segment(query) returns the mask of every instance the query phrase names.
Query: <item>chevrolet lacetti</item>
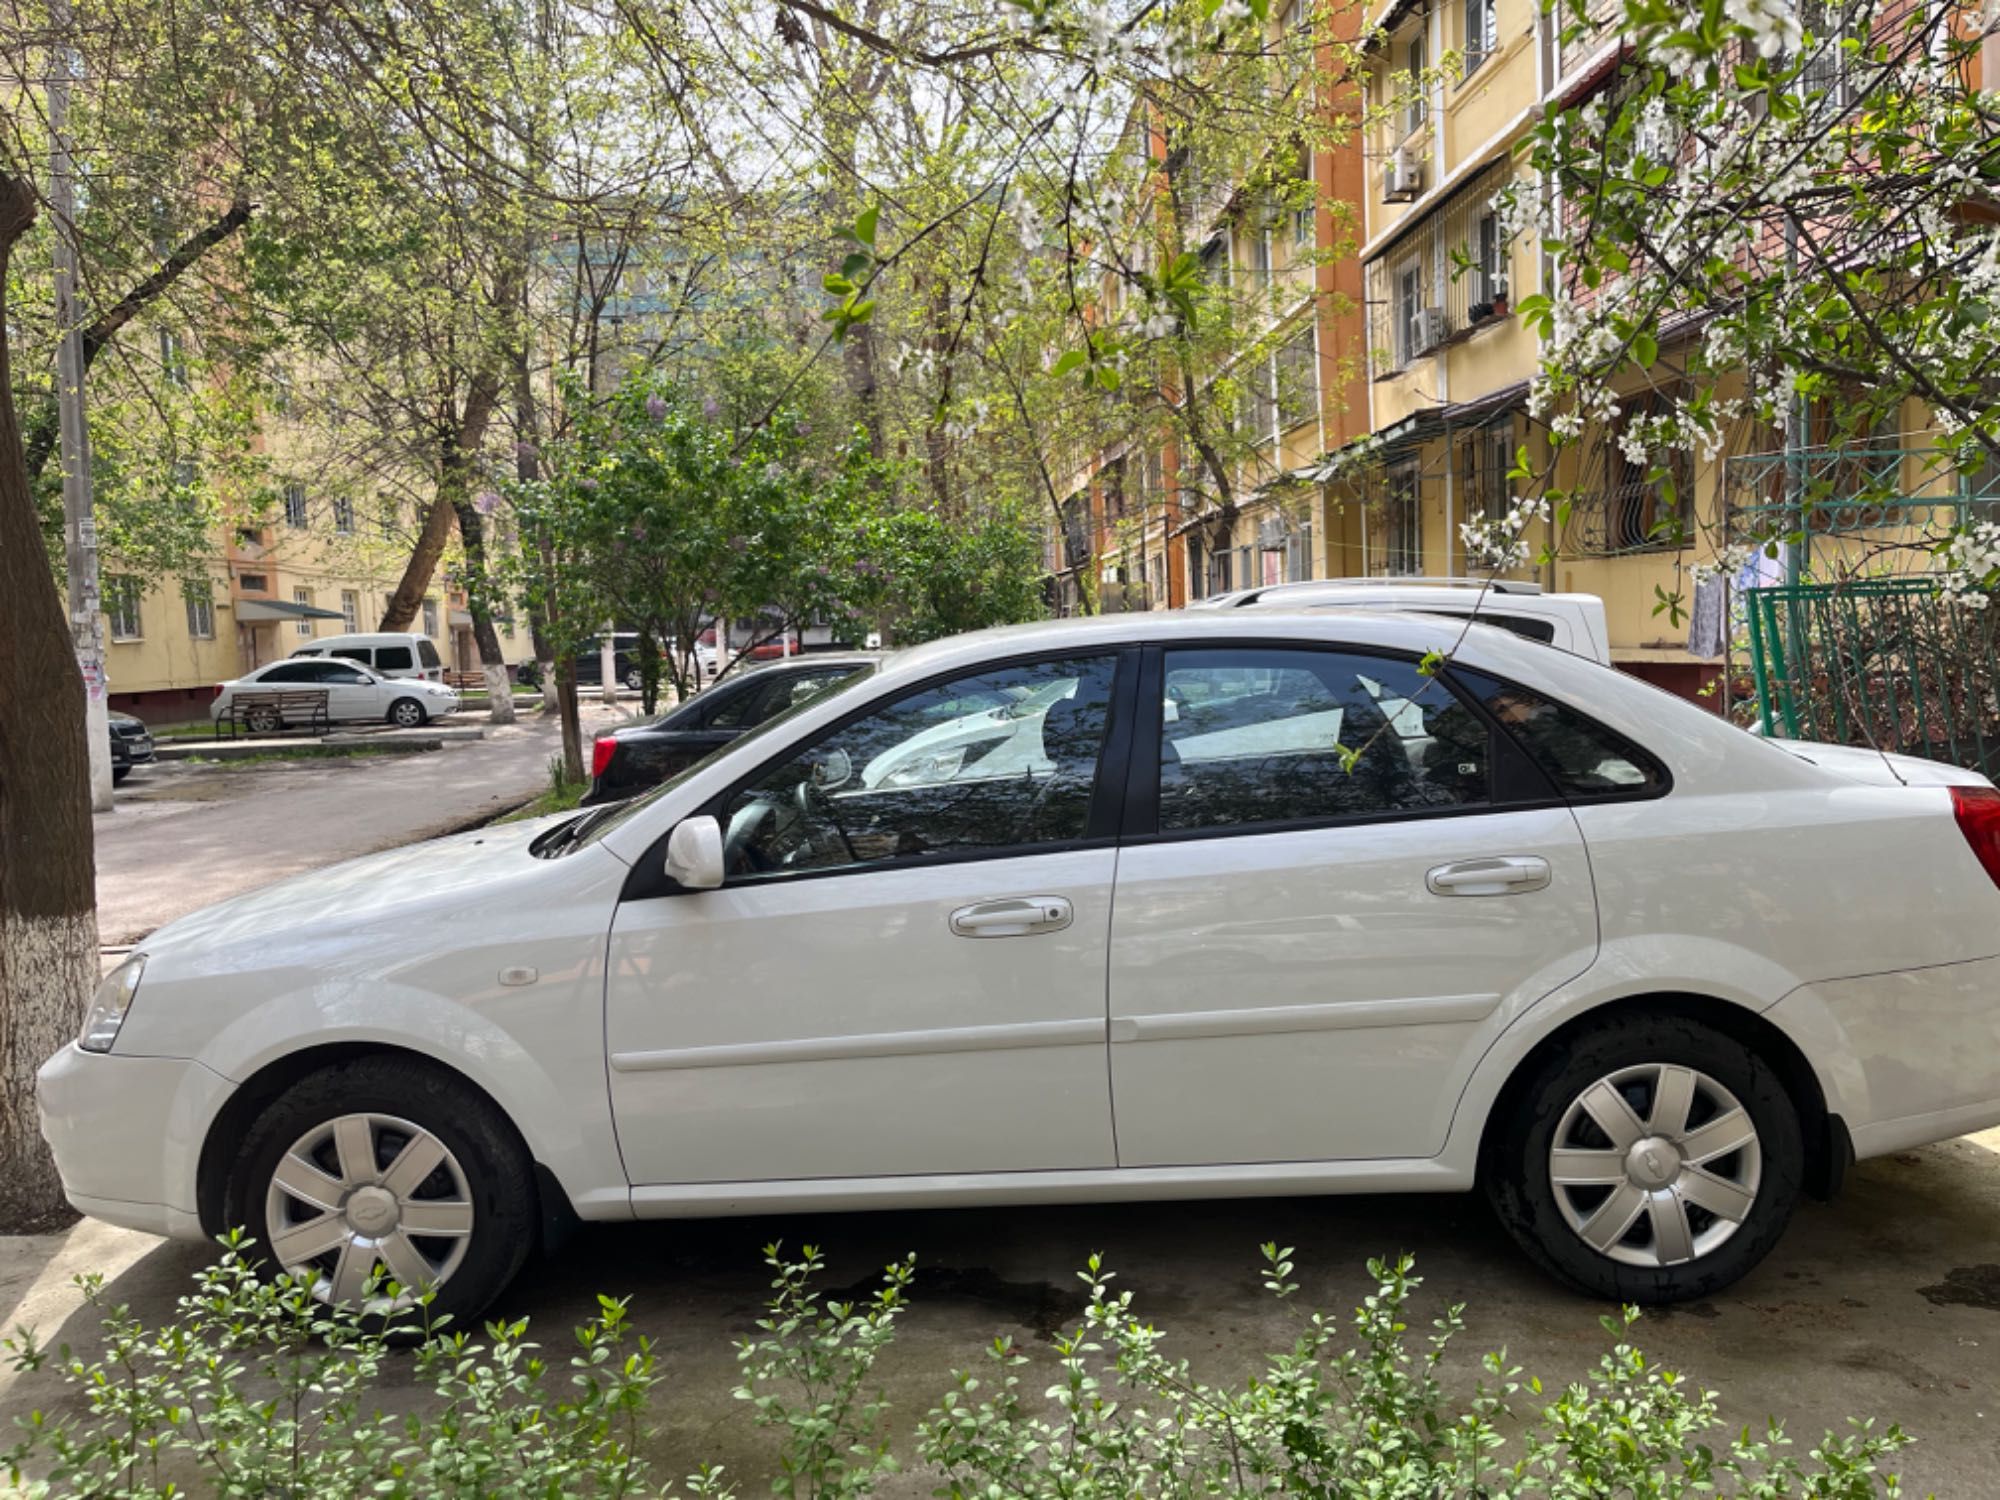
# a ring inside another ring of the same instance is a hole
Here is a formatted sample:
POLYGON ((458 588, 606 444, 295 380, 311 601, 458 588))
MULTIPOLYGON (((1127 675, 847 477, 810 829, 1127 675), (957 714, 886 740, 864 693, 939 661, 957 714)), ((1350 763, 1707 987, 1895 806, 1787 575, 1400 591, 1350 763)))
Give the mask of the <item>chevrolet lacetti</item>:
POLYGON ((240 1227, 329 1300, 426 1285, 461 1316, 494 1299, 552 1224, 779 1211, 1480 1188, 1533 1259, 1588 1293, 1645 1302, 1704 1296, 1751 1270, 1778 1240, 1800 1194, 1831 1192, 1850 1162, 2000 1123, 2000 792, 1973 772, 1850 748, 1769 743, 1613 670, 1497 629, 1407 615, 1216 612, 1052 623, 965 636, 897 653, 628 803, 435 841, 300 877, 173 922, 104 980, 78 1037, 40 1072, 42 1118, 73 1205, 108 1222, 189 1238, 240 1227))

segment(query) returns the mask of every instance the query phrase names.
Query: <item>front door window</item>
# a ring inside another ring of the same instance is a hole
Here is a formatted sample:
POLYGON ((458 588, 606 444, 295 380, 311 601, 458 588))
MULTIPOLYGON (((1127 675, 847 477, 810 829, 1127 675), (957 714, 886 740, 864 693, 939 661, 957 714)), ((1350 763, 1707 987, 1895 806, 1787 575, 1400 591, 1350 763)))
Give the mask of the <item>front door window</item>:
POLYGON ((804 751, 760 772, 731 796, 725 810, 727 869, 732 882, 816 870, 1066 843, 1084 838, 1100 748, 1108 718, 1115 657, 1099 656, 1007 666, 926 688, 824 734, 804 751))

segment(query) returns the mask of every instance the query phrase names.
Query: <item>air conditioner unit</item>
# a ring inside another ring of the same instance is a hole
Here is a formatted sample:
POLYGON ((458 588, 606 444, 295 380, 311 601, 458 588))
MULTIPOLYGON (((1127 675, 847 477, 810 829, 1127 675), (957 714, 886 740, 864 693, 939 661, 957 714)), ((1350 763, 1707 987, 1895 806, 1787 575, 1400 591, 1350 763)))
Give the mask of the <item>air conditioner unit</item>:
POLYGON ((1448 332, 1445 314, 1441 308, 1427 307, 1419 310, 1413 324, 1413 352, 1420 353, 1433 349, 1444 341, 1448 332))
POLYGON ((1406 202, 1414 200, 1422 190, 1423 178, 1422 159, 1416 152, 1400 147, 1393 155, 1384 173, 1383 198, 1385 202, 1406 202))

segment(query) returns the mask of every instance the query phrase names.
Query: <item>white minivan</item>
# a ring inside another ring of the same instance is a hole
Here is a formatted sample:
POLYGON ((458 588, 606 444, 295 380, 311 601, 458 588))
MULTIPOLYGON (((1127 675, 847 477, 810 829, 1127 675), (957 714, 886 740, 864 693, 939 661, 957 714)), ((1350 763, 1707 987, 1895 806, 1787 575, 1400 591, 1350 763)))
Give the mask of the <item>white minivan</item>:
POLYGON ((426 635, 404 632, 345 634, 324 638, 299 647, 291 653, 292 657, 333 657, 359 662, 381 676, 443 682, 444 665, 434 643, 426 635))
POLYGON ((1372 577, 1319 580, 1273 585, 1210 597, 1187 606, 1194 610, 1223 609, 1411 611, 1455 619, 1480 621, 1610 666, 1612 662, 1604 602, 1594 594, 1545 592, 1540 585, 1512 580, 1483 580, 1468 578, 1372 577))

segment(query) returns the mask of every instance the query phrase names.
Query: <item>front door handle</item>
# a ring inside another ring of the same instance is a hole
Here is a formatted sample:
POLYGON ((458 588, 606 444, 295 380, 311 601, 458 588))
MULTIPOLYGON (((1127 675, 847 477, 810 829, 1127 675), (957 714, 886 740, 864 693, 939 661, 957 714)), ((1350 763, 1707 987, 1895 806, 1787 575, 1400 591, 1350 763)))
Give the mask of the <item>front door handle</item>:
POLYGON ((1518 894, 1544 889, 1551 883, 1551 870, 1547 860, 1531 855, 1463 860, 1434 868, 1427 873, 1426 884, 1430 892, 1443 896, 1484 896, 1518 894))
POLYGON ((1073 919, 1073 908, 1067 899, 1056 895, 988 900, 961 908, 951 914, 949 925, 955 935, 976 938, 1002 937, 1055 931, 1069 926, 1073 919))

